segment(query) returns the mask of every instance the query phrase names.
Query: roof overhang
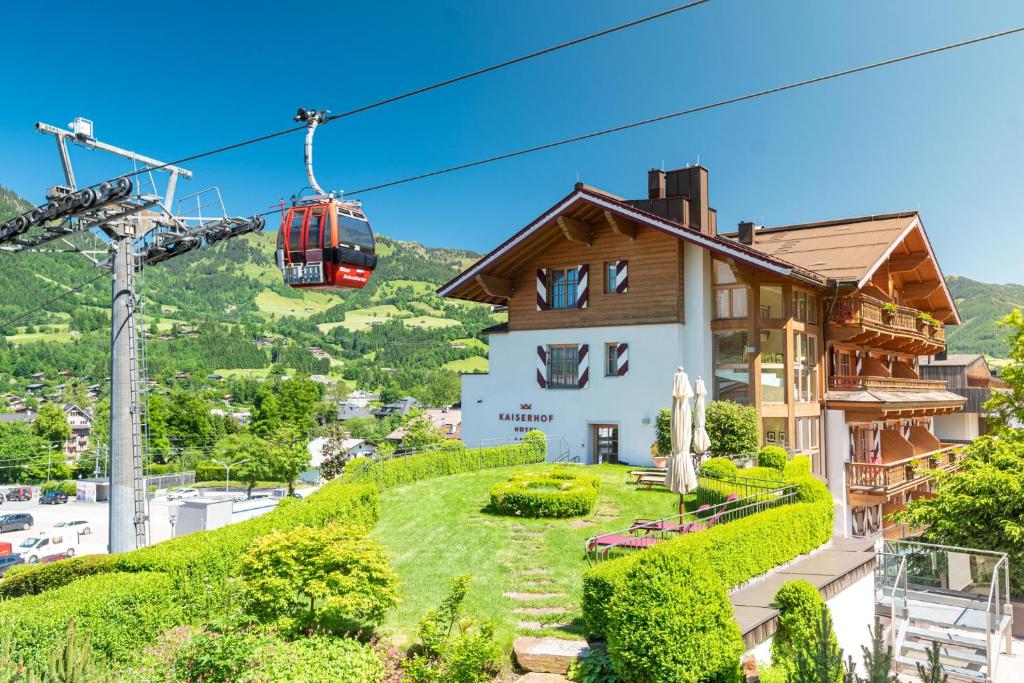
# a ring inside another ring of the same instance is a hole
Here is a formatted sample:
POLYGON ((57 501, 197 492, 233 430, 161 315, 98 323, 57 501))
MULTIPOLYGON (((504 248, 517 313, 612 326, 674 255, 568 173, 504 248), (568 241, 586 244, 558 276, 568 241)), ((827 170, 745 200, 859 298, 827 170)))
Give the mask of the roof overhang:
POLYGON ((636 208, 579 184, 574 191, 547 211, 463 272, 437 290, 439 296, 459 298, 458 289, 489 268, 499 263, 508 254, 525 243, 536 233, 568 210, 582 203, 592 205, 623 219, 631 221, 642 227, 647 227, 707 249, 720 256, 731 258, 740 263, 784 277, 794 277, 809 285, 820 288, 827 287, 827 280, 823 277, 776 258, 766 256, 756 250, 718 236, 709 236, 699 231, 636 208))

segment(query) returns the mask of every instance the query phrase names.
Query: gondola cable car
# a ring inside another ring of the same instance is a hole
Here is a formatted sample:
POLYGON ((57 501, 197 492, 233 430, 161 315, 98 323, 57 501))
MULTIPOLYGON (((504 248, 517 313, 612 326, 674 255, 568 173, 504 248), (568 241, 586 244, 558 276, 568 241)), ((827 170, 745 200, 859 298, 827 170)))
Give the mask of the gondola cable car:
POLYGON ((290 206, 284 209, 277 244, 277 263, 282 272, 286 284, 296 288, 325 290, 361 289, 367 284, 377 263, 374 235, 359 201, 343 200, 323 190, 316 181, 313 169, 313 139, 317 126, 324 121, 328 112, 300 108, 294 119, 307 124, 304 152, 305 165, 310 187, 315 194, 307 197, 293 197, 290 206))

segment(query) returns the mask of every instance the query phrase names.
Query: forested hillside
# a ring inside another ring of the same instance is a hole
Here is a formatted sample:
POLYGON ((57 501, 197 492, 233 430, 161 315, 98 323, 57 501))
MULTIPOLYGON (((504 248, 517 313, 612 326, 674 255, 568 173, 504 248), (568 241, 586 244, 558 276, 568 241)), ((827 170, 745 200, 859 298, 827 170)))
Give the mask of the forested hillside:
MULTIPOLYGON (((381 258, 373 280, 364 290, 343 293, 303 292, 285 287, 273 262, 275 232, 265 232, 232 240, 147 268, 137 280, 143 303, 146 375, 165 384, 205 381, 208 374, 219 374, 230 380, 296 373, 331 375, 340 385, 382 391, 386 397, 409 393, 434 402, 459 400, 457 372, 486 370, 486 346, 477 336, 480 330, 502 319, 485 306, 445 302, 433 291, 478 256, 468 251, 432 248, 379 237, 378 252, 381 258)), ((109 365, 109 277, 103 277, 73 293, 68 291, 96 277, 100 272, 80 254, 0 254, 0 371, 0 383, 5 377, 14 392, 19 394, 35 373, 46 373, 51 380, 59 370, 68 370, 85 383, 103 384, 109 365)), ((0 187, 0 221, 29 207, 12 193, 0 187)))
POLYGON ((1006 358, 1008 351, 1006 340, 1006 332, 998 327, 997 322, 1015 308, 1024 308, 1024 284, 990 284, 978 282, 961 276, 951 276, 947 280, 951 293, 955 300, 962 319, 962 324, 949 328, 948 341, 950 353, 983 353, 996 358, 1006 358))

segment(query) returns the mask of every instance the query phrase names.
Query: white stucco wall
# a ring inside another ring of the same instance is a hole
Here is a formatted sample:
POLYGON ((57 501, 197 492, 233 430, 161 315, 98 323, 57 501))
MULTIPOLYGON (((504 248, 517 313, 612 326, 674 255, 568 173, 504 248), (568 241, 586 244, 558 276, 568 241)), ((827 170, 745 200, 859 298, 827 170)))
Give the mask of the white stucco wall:
POLYGON ((934 423, 933 432, 941 441, 952 440, 973 440, 979 436, 979 417, 977 413, 955 413, 953 414, 937 416, 933 418, 934 423))
POLYGON ((825 410, 824 426, 826 437, 824 447, 826 451, 827 484, 834 501, 834 532, 841 536, 849 536, 852 530, 852 523, 846 503, 846 484, 845 463, 849 460, 850 446, 849 429, 845 419, 845 410, 825 410))

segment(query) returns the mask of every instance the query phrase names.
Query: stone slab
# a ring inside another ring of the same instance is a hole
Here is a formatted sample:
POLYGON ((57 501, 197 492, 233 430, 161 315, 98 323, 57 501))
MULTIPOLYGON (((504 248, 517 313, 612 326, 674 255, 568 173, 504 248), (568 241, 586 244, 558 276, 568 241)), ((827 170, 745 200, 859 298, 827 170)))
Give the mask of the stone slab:
POLYGON ((521 668, 529 672, 563 674, 567 672, 571 662, 586 656, 590 653, 590 647, 586 641, 578 640, 568 640, 548 637, 540 638, 523 636, 518 638, 514 641, 513 648, 517 662, 521 668))
POLYGON ((874 553, 875 542, 873 539, 834 537, 829 546, 830 550, 846 551, 853 552, 867 552, 874 553))
POLYGON ((569 679, 560 674, 546 673, 531 672, 517 679, 515 683, 569 683, 569 679))
POLYGON ((824 550, 801 560, 790 567, 779 570, 779 574, 790 574, 790 573, 827 575, 833 577, 839 577, 851 572, 864 564, 874 561, 875 557, 874 553, 851 552, 832 550, 824 550))
POLYGON ((737 605, 757 607, 770 607, 779 588, 786 582, 801 579, 806 580, 818 589, 834 580, 834 577, 817 574, 804 574, 798 572, 799 567, 795 565, 789 569, 792 573, 777 572, 766 577, 737 591, 730 596, 733 604, 737 605))

